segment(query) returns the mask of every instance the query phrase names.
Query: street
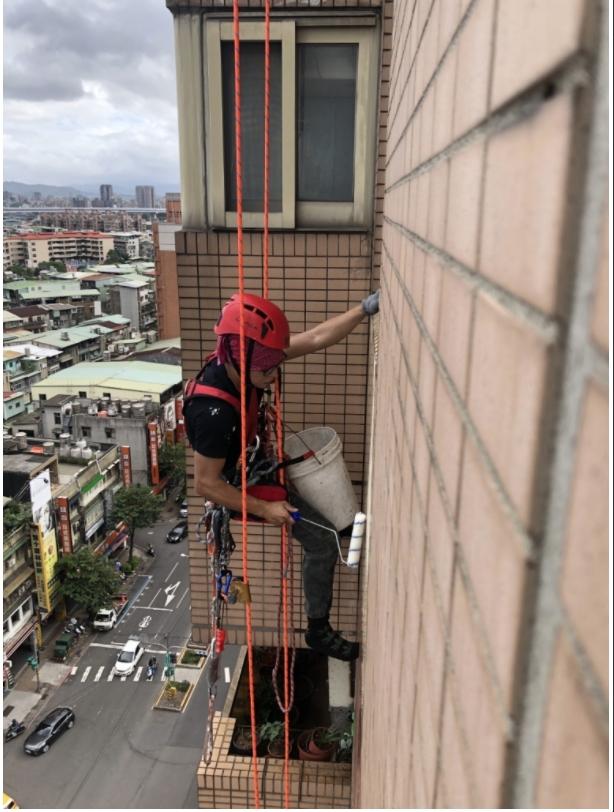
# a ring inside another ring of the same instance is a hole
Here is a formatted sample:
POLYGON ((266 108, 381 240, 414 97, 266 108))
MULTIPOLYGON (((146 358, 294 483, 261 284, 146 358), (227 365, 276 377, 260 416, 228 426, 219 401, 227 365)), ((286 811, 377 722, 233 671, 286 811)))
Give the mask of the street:
MULTIPOLYGON (((163 688, 163 663, 167 644, 172 652, 178 653, 190 636, 190 604, 186 540, 174 545, 165 543, 166 534, 176 521, 170 521, 139 532, 136 545, 143 548, 151 541, 156 551, 155 559, 147 559, 148 569, 135 579, 130 606, 114 630, 88 635, 89 644, 76 664, 70 663, 66 679, 36 711, 37 722, 50 709, 59 705, 70 705, 76 713, 76 725, 60 737, 45 755, 34 759, 23 752, 23 742, 32 729, 32 725, 17 739, 4 745, 4 789, 24 808, 196 808, 196 768, 202 752, 207 720, 207 693, 205 679, 198 681, 185 712, 175 713, 151 709, 163 688), (120 678, 113 676, 111 671, 118 651, 130 636, 138 636, 146 652, 132 675, 120 678), (152 683, 145 680, 147 661, 153 654, 157 658, 159 669, 152 683)), ((225 691, 221 689, 216 704, 223 702, 225 691)), ((229 665, 234 653, 229 650, 227 656, 229 665)))

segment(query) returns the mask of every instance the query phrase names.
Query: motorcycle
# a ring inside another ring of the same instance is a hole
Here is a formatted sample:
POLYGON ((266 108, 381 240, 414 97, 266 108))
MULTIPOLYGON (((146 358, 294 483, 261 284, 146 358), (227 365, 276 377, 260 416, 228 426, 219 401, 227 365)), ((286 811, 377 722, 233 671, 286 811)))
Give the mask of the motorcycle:
POLYGON ((71 618, 68 623, 64 630, 64 631, 68 633, 72 633, 79 637, 86 631, 85 625, 78 622, 76 618, 71 618))
POLYGON ((152 681, 157 671, 158 667, 157 662, 155 658, 147 665, 146 676, 146 681, 152 681))
POLYGON ((156 553, 152 545, 150 543, 146 549, 146 554, 151 557, 155 557, 156 553))
POLYGON ((13 719, 8 727, 5 732, 4 737, 5 741, 9 741, 15 738, 22 733, 25 729, 25 724, 14 719, 13 719))

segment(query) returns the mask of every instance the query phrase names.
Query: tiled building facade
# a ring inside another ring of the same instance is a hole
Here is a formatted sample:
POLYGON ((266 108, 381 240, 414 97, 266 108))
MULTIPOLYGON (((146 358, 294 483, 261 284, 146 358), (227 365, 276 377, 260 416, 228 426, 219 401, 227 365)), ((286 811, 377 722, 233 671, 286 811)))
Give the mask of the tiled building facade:
MULTIPOLYGON (((373 126, 377 139, 369 224, 359 229, 281 228, 270 237, 271 297, 287 312, 293 332, 305 329, 359 301, 380 280, 383 301, 374 336, 365 323, 338 347, 286 366, 284 382, 285 418, 292 429, 328 424, 339 432, 352 479, 370 520, 360 575, 346 570, 337 573, 333 624, 363 641, 358 681, 352 805, 364 807, 606 806, 608 753, 607 462, 608 432, 607 53, 605 2, 563 0, 553 16, 551 0, 407 0, 403 2, 286 2, 273 2, 274 19, 372 13, 378 29, 379 79, 373 126)), ((207 173, 207 113, 202 76, 203 20, 229 11, 231 3, 166 1, 175 16, 184 228, 176 239, 184 377, 195 374, 213 345, 212 327, 223 303, 236 288, 236 234, 214 224, 199 182, 207 173)), ((276 640, 279 555, 276 531, 251 526, 249 542, 255 642, 270 645, 276 640)), ((190 487, 193 639, 208 641, 208 559, 193 530, 202 502, 190 487)), ((257 231, 246 233, 247 288, 260 292, 263 238, 257 231)), ((303 644, 299 549, 294 546, 294 642, 303 644)), ((230 642, 244 642, 243 614, 237 610, 227 621, 230 642)), ((244 13, 261 8, 261 2, 244 2, 244 13)))

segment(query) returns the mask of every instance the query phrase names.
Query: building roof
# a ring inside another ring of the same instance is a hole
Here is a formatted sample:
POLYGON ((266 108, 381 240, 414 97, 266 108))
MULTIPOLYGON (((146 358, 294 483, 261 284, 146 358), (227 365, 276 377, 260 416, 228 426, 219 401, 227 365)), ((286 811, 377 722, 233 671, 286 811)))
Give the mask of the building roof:
POLYGON ((150 286, 150 282, 148 280, 138 279, 123 279, 117 282, 116 287, 130 288, 134 289, 138 289, 150 286))
POLYGON ((3 400, 5 401, 23 396, 27 393, 22 392, 4 391, 3 389, 3 400))
POLYGON ((47 314, 49 312, 41 305, 28 305, 11 308, 10 312, 20 319, 29 317, 39 315, 47 314))
POLYGON ((119 314, 104 314, 103 316, 97 317, 81 322, 80 326, 92 326, 101 325, 109 327, 111 329, 116 329, 119 327, 123 327, 127 326, 131 323, 129 318, 126 317, 119 314))
POLYGON ((108 233, 104 233, 93 231, 80 231, 70 232, 28 232, 8 237, 7 239, 15 241, 34 240, 53 240, 76 239, 113 239, 108 233))
POLYGON ((11 350, 21 351, 25 355, 32 358, 48 358, 61 355, 61 351, 47 347, 42 347, 31 343, 18 345, 14 344, 11 345, 11 350))
POLYGON ((36 334, 30 331, 24 329, 20 329, 13 332, 3 334, 3 344, 12 344, 18 341, 28 340, 34 337, 36 334))
POLYGON ((23 319, 19 316, 7 310, 3 310, 3 323, 8 324, 17 322, 21 322, 23 319))
POLYGON ((24 352, 16 351, 9 349, 3 348, 3 360, 6 361, 15 360, 26 355, 24 352))
POLYGON ((83 362, 62 370, 33 385, 32 389, 33 399, 38 399, 36 392, 54 391, 58 393, 63 390, 64 394, 70 394, 72 390, 79 391, 103 386, 109 390, 139 392, 141 396, 147 394, 159 395, 168 389, 180 384, 182 380, 181 368, 174 365, 151 363, 139 361, 105 361, 101 362, 83 362))
POLYGON ((152 345, 148 345, 147 349, 134 351, 126 360, 141 361, 146 361, 152 363, 159 363, 166 364, 181 365, 181 350, 175 347, 170 347, 157 349, 152 349, 152 345))
POLYGON ((21 281, 9 282, 4 285, 4 291, 17 291, 22 299, 32 299, 57 296, 99 296, 98 291, 93 290, 85 291, 80 288, 80 284, 76 281, 52 280, 19 280, 21 281))
POLYGON ((63 349, 98 337, 102 334, 107 334, 113 331, 110 328, 99 325, 81 325, 59 329, 37 334, 34 339, 37 344, 41 344, 45 346, 55 347, 63 349), (95 330, 100 330, 100 332, 95 332, 95 330))

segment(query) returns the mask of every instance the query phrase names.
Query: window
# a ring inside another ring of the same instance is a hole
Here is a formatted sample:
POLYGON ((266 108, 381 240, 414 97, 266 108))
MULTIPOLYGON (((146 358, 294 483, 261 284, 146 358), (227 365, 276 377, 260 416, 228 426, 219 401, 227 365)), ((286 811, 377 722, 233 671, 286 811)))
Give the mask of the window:
POLYGON ((61 425, 61 414, 56 412, 54 414, 54 424, 57 425, 61 425))
POLYGON ((87 398, 87 393, 84 391, 80 391, 78 395, 80 399, 81 398, 87 398))
POLYGON ((85 438, 90 438, 91 436, 91 427, 87 426, 82 426, 81 429, 82 437, 85 438))
MULTIPOLYGON (((378 36, 375 17, 353 18, 351 27, 335 17, 327 27, 314 26, 311 19, 271 23, 270 150, 270 224, 271 228, 369 226, 371 220, 375 153, 378 36)), ((213 227, 236 226, 236 192, 233 35, 231 22, 205 20, 207 57, 206 120, 208 218, 213 227)), ((241 99, 244 226, 262 227, 264 124, 264 24, 248 21, 241 24, 241 99)))
POLYGON ((105 435, 107 439, 111 439, 115 437, 115 430, 112 428, 105 428, 105 435))

